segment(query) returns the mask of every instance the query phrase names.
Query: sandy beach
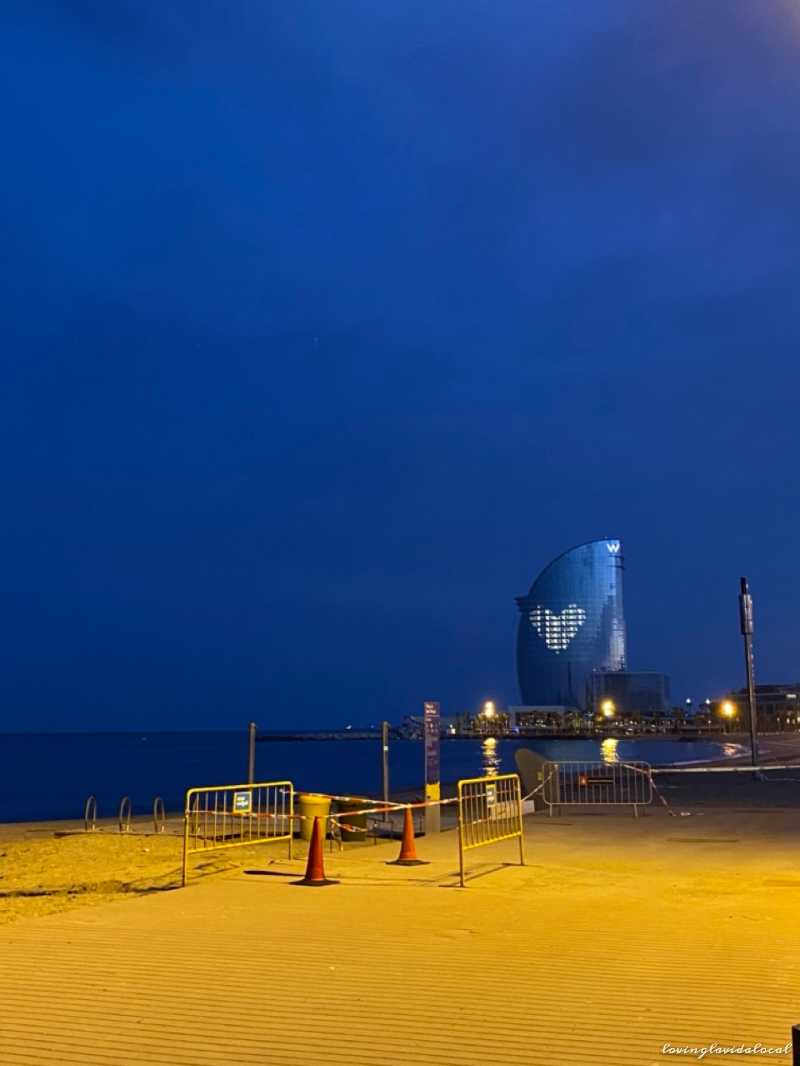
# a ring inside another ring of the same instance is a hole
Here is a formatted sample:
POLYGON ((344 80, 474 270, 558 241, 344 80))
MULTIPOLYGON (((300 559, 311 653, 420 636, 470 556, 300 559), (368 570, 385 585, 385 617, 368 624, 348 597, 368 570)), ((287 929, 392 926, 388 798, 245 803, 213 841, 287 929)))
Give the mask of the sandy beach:
POLYGON ((22 824, 0 827, 0 923, 67 909, 71 907, 96 905, 132 893, 151 891, 172 882, 180 857, 180 840, 176 836, 138 833, 120 834, 109 825, 104 831, 88 833, 55 823, 22 824))

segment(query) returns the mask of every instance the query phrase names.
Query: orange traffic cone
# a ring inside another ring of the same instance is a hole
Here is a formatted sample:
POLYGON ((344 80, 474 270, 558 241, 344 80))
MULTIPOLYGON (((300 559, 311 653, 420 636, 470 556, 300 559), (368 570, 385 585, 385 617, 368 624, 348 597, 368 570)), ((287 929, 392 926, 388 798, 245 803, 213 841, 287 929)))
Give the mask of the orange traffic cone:
POLYGON ((323 819, 319 816, 315 816, 309 848, 306 870, 304 878, 298 881, 291 882, 292 884, 316 887, 337 884, 338 881, 326 879, 324 870, 323 849, 323 836, 322 823, 323 819))
POLYGON ((387 864, 409 866, 428 864, 425 860, 418 859, 416 850, 412 814, 410 807, 406 807, 404 814, 404 822, 402 839, 400 852, 397 859, 387 864))

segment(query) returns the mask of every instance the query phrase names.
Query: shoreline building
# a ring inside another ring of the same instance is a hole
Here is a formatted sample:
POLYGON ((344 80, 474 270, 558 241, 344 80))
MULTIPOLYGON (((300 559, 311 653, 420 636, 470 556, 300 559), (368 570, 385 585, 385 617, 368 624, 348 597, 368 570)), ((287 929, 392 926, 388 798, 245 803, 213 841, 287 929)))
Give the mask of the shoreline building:
POLYGON ((610 699, 613 703, 617 714, 622 717, 646 718, 668 716, 671 711, 671 689, 669 676, 663 673, 651 671, 597 671, 591 677, 591 707, 597 714, 605 700, 610 699))
MULTIPOLYGON (((795 730, 800 726, 800 682, 776 684, 768 683, 755 685, 757 722, 760 730, 773 731, 795 730)), ((723 700, 716 701, 714 707, 718 714, 723 703, 732 703, 734 711, 732 723, 740 728, 747 729, 747 689, 737 689, 729 692, 723 700)))
POLYGON ((517 671, 522 704, 542 710, 572 708, 591 710, 591 680, 593 674, 626 671, 626 634, 623 605, 623 555, 621 541, 613 539, 603 539, 579 545, 557 557, 536 578, 527 595, 515 598, 520 614, 517 641, 517 671))

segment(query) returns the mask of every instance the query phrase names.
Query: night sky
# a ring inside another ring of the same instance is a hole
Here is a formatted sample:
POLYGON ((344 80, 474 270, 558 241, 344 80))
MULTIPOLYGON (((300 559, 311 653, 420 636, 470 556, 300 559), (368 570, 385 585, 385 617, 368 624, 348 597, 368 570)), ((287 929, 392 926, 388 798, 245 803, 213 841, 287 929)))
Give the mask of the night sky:
POLYGON ((489 696, 516 703, 514 600, 554 555, 593 537, 621 537, 625 547, 629 665, 671 673, 675 700, 712 696, 742 682, 737 579, 747 573, 755 596, 757 681, 799 679, 798 258, 800 243, 800 5, 793 0, 408 0, 19 2, 4 6, 0 31, 3 76, 2 317, 2 600, 0 729, 238 727, 253 717, 263 728, 397 719, 433 697, 454 714, 489 696))

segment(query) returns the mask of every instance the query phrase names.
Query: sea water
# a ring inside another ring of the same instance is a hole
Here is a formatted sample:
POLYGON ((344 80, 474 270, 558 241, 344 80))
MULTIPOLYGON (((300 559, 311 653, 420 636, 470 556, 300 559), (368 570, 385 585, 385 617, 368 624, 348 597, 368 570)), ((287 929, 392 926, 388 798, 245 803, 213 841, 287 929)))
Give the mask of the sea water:
MULTIPOLYGON (((231 784, 247 780, 247 736, 245 731, 200 732, 142 732, 0 735, 0 822, 81 817, 87 796, 96 796, 99 817, 114 817, 123 796, 130 797, 134 814, 149 814, 156 796, 162 797, 168 812, 182 809, 184 790, 193 786, 231 784)), ((711 760, 740 753, 738 746, 720 741, 687 741, 634 739, 578 740, 531 739, 513 740, 488 738, 484 740, 443 740, 441 748, 441 778, 444 783, 485 773, 515 771, 514 753, 518 747, 528 747, 556 760, 645 760, 655 765, 711 760)), ((256 745, 256 780, 292 780, 296 788, 340 794, 381 794, 381 752, 379 740, 262 741, 256 745)), ((393 791, 421 789, 423 779, 423 748, 421 742, 393 740, 390 745, 390 786, 393 791)))

